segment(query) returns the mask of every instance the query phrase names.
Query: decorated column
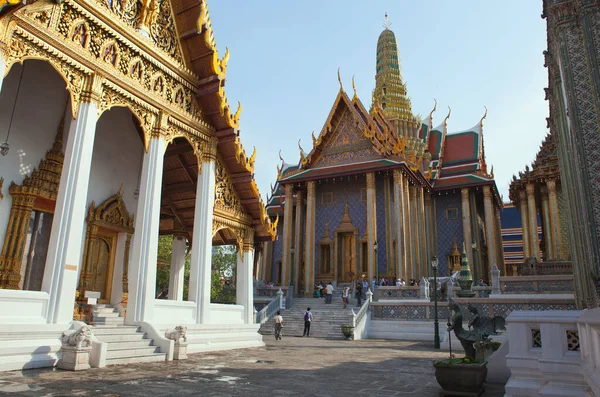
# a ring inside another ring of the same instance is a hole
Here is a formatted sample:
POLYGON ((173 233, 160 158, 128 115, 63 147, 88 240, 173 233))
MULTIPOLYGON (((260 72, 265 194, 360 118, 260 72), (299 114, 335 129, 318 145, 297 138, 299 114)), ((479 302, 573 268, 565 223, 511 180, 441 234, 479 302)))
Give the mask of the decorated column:
POLYGON ((377 234, 376 203, 376 198, 375 175, 374 173, 366 173, 367 189, 367 222, 368 248, 368 265, 369 281, 376 275, 377 271, 375 267, 377 264, 377 260, 375 255, 374 244, 377 240, 377 234))
POLYGON ((425 210, 424 195, 424 191, 423 187, 419 186, 417 188, 417 199, 418 211, 417 213, 419 229, 419 234, 418 236, 420 253, 421 275, 423 277, 427 277, 429 273, 428 259, 427 240, 426 233, 425 210))
POLYGON ((163 136, 169 117, 165 114, 161 114, 157 120, 148 146, 148 150, 144 155, 141 176, 137 209, 135 219, 135 231, 133 239, 129 277, 128 309, 126 315, 126 323, 130 325, 140 322, 152 322, 154 318, 154 304, 156 289, 158 243, 164 154, 166 149, 166 142, 163 136))
POLYGON ((292 236, 293 232, 293 185, 284 185, 285 193, 284 214, 282 255, 282 269, 281 282, 283 286, 287 286, 290 284, 291 270, 291 248, 293 244, 292 236))
POLYGON ((524 259, 533 256, 531 253, 530 243, 529 222, 528 208, 526 198, 526 193, 523 189, 519 193, 519 210, 521 214, 522 231, 523 249, 523 253, 524 259))
POLYGON ((409 185, 409 192, 410 196, 409 200, 410 210, 409 208, 410 224, 411 229, 410 232, 410 239, 411 261, 410 265, 411 271, 411 277, 415 279, 420 279, 420 272, 419 267, 420 263, 419 258, 419 253, 418 242, 419 230, 417 220, 417 202, 416 187, 413 185, 409 185))
POLYGON ((210 316, 211 281, 212 259, 213 217, 215 194, 216 139, 204 144, 199 162, 199 171, 197 185, 194 218, 189 288, 188 301, 196 301, 196 310, 195 317, 196 323, 208 323, 210 316))
MULTIPOLYGON (((495 219, 494 208, 490 186, 487 185, 483 187, 484 204, 485 224, 487 248, 488 251, 489 271, 498 267, 497 262, 496 250, 497 248, 497 243, 495 235, 495 219)), ((489 280, 492 280, 491 274, 489 280)))
POLYGON ((530 244, 531 256, 537 258, 537 260, 540 260, 540 253, 538 235, 537 217, 537 213, 535 201, 535 185, 531 183, 526 185, 527 201, 528 205, 529 227, 530 244))
POLYGON ((393 177, 394 187, 393 191, 394 197, 394 214, 395 212, 394 226, 396 238, 396 257, 397 261, 396 266, 396 273, 398 278, 404 278, 406 275, 406 258, 404 254, 404 247, 405 243, 403 234, 404 230, 404 220, 403 185, 403 180, 401 171, 397 169, 393 171, 393 177))
POLYGON ((550 223, 549 202, 548 195, 548 191, 546 186, 541 186, 540 191, 542 210, 542 233, 544 241, 544 260, 552 259, 556 258, 554 249, 553 244, 554 243, 552 233, 553 232, 550 223))
MULTIPOLYGON (((295 250, 294 261, 294 267, 293 282, 294 290, 296 294, 300 293, 299 287, 300 283, 301 266, 303 262, 302 248, 304 239, 302 234, 303 226, 304 208, 303 191, 297 191, 296 196, 295 233, 295 239, 294 246, 295 250)), ((304 282, 305 287, 306 289, 306 285, 304 282)))
POLYGON ((559 213, 555 179, 550 179, 545 183, 547 184, 549 207, 550 223, 550 227, 552 235, 553 244, 554 250, 554 259, 566 259, 566 255, 561 251, 562 246, 561 242, 562 242, 561 234, 559 213))
POLYGON ((184 279, 184 272, 186 252, 186 238, 182 235, 174 235, 173 238, 171 263, 170 268, 169 282, 168 299, 172 300, 183 301, 184 279))
POLYGON ((411 239, 412 234, 411 232, 410 205, 409 182, 407 177, 403 175, 402 179, 403 183, 402 185, 403 207, 403 212, 404 216, 403 221, 403 238, 404 248, 403 246, 405 261, 405 273, 407 282, 414 277, 414 268, 413 270, 414 257, 412 253, 413 245, 411 239))
POLYGON ((469 188, 461 188, 462 212, 463 230, 464 248, 467 255, 468 263, 473 265, 473 254, 472 245, 473 239, 471 227, 471 222, 470 213, 471 215, 469 196, 469 188))
POLYGON ((238 259, 236 271, 237 272, 236 289, 236 304, 244 306, 244 324, 250 324, 254 323, 253 285, 252 271, 254 260, 254 230, 250 228, 246 230, 244 239, 242 252, 238 254, 238 259))
POLYGON ((502 235, 501 217, 500 208, 496 207, 495 210, 495 230, 497 246, 498 247, 497 252, 497 260, 498 268, 501 272, 500 274, 506 277, 506 269, 504 255, 502 235))
POLYGON ((307 184, 307 195, 306 206, 305 245, 305 296, 312 297, 312 293, 314 289, 315 254, 315 237, 316 191, 316 181, 309 181, 307 184))
POLYGON ((49 294, 47 313, 47 323, 68 324, 73 318, 73 306, 78 280, 78 272, 82 259, 82 250, 85 236, 83 232, 86 213, 87 196, 98 110, 101 94, 102 80, 98 75, 87 77, 85 90, 81 95, 81 101, 77 113, 77 119, 71 120, 55 208, 42 285, 42 290, 49 294))

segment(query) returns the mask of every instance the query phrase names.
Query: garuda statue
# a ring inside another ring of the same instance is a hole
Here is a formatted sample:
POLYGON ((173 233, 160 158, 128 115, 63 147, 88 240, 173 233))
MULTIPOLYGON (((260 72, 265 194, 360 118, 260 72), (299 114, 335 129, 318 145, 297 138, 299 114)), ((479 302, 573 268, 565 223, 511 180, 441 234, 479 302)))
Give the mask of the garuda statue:
POLYGON ((476 352, 474 345, 476 342, 488 339, 490 335, 497 334, 497 330, 505 330, 505 319, 499 316, 492 318, 485 316, 479 316, 476 308, 469 304, 468 308, 473 314, 473 318, 469 323, 469 327, 474 329, 465 330, 462 325, 463 320, 463 316, 459 305, 451 300, 450 307, 454 313, 452 318, 452 322, 449 324, 448 331, 453 331, 464 349, 467 356, 476 357, 476 352))

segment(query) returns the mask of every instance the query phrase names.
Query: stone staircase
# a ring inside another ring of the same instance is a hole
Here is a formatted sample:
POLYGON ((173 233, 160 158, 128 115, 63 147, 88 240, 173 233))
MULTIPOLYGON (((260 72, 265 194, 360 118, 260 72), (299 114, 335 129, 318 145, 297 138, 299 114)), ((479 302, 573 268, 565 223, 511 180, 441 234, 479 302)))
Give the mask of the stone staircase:
MULTIPOLYGON (((313 314, 313 322, 311 325, 311 337, 315 337, 331 339, 342 339, 344 338, 341 332, 341 324, 348 324, 348 318, 353 307, 355 312, 358 312, 357 300, 352 297, 346 309, 343 308, 343 303, 341 297, 341 284, 334 292, 332 304, 325 304, 325 299, 313 298, 295 298, 291 308, 282 310, 281 314, 284 320, 283 337, 298 336, 302 336, 304 327, 304 314, 308 306, 313 314)), ((274 335, 274 327, 272 317, 260 327, 259 334, 263 335, 274 335)))
POLYGON ((124 325, 124 319, 116 309, 112 305, 99 304, 94 306, 93 313, 92 331, 98 340, 107 343, 107 354, 106 365, 113 365, 157 361, 166 361, 166 353, 160 353, 159 347, 153 345, 153 341, 147 338, 138 326, 128 326, 124 325))

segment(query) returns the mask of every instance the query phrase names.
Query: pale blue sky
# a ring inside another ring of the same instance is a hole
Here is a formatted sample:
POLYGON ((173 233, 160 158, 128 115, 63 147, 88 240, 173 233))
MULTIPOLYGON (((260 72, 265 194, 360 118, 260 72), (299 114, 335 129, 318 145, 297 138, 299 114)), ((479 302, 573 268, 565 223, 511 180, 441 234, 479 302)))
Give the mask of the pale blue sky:
POLYGON ((542 0, 427 0, 419 1, 309 0, 297 1, 263 0, 259 1, 213 0, 208 3, 217 45, 222 56, 227 45, 231 52, 227 75, 226 94, 234 109, 238 100, 243 104, 240 126, 241 138, 248 154, 257 146, 255 176, 263 197, 269 192, 269 184, 275 181, 279 149, 287 163, 297 162, 299 156, 297 142, 300 138, 306 152, 312 148, 311 133, 319 134, 339 89, 336 70, 340 67, 344 89, 352 95, 351 79, 354 74, 359 97, 368 109, 374 84, 376 43, 387 11, 398 43, 402 69, 415 114, 428 115, 436 98, 439 104, 433 123, 436 127, 446 115, 449 105, 452 109, 448 132, 465 130, 475 125, 484 113, 484 104, 489 110, 484 126, 485 146, 488 166, 494 165, 497 186, 506 199, 510 177, 532 161, 546 132, 548 109, 543 90, 547 83, 547 73, 543 66, 543 51, 546 47, 545 21, 540 17, 542 0))

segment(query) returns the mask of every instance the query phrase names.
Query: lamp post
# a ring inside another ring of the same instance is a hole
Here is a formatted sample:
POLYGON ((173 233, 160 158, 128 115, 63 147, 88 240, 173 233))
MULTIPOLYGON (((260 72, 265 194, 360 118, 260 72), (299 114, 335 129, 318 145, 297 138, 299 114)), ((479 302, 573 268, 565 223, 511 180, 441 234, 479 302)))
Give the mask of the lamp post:
POLYGON ((378 256, 377 251, 378 253, 378 248, 377 241, 375 241, 373 245, 375 260, 376 279, 376 287, 380 286, 379 285, 379 279, 378 260, 378 256))
POLYGON ((439 323, 438 320, 438 304, 437 283, 437 279, 438 261, 437 256, 433 256, 431 262, 433 270, 434 280, 434 348, 440 349, 439 323))

